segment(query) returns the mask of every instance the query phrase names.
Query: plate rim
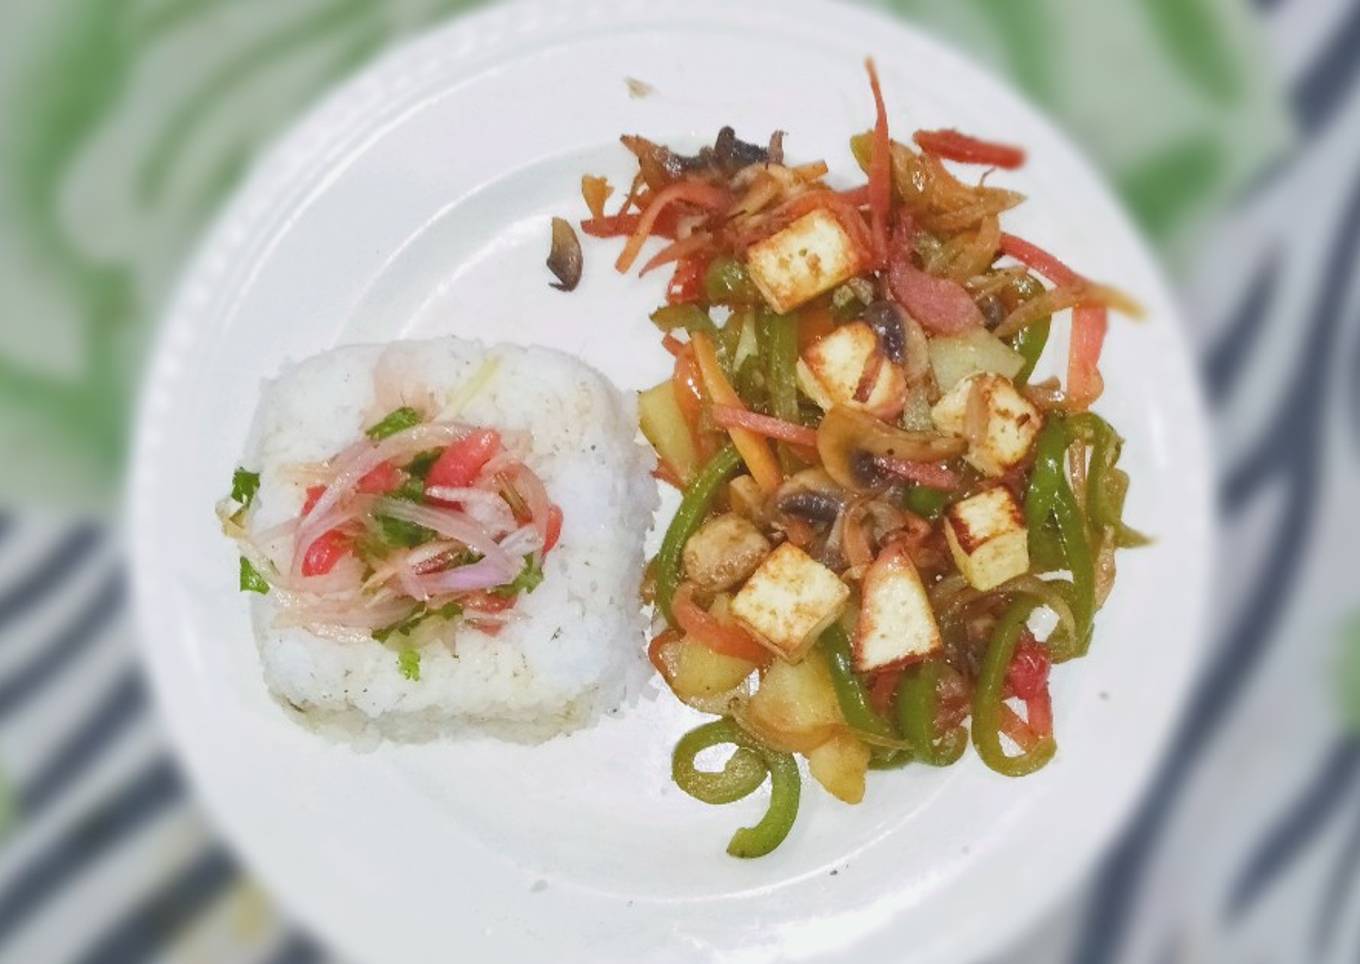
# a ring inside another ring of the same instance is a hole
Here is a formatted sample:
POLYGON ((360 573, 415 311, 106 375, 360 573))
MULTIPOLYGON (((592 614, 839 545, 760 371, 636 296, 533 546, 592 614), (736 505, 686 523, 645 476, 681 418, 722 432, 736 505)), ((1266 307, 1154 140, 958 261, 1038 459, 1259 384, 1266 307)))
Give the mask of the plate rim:
MULTIPOLYGON (((1118 212, 1158 288, 1157 299, 1168 307, 1167 324, 1183 364, 1196 357, 1175 296, 1161 265, 1099 168, 1026 94, 931 33, 874 9, 828 0, 749 0, 739 11, 717 0, 594 0, 586 4, 554 4, 544 0, 515 0, 457 16, 397 45, 335 87, 278 136, 263 153, 203 234, 163 311, 136 404, 135 428, 124 497, 138 651, 153 681, 153 700, 180 764, 211 822, 286 908, 310 926, 322 941, 335 931, 277 879, 247 834, 241 833, 209 789, 208 765, 198 756, 170 700, 172 684, 157 656, 153 613, 154 591, 143 563, 154 548, 144 535, 146 474, 161 443, 155 430, 183 343, 193 340, 200 316, 224 313, 232 272, 248 268, 251 258, 232 264, 244 241, 305 207, 301 199, 325 184, 300 192, 299 186, 313 171, 330 168, 358 131, 361 140, 374 138, 419 104, 406 104, 375 127, 364 102, 376 91, 389 94, 418 88, 447 61, 466 61, 475 46, 493 63, 507 55, 492 38, 550 29, 553 21, 599 26, 636 16, 650 23, 694 20, 701 13, 755 19, 754 11, 800 8, 810 16, 857 21, 864 27, 907 35, 1004 90, 1029 111, 1025 123, 1039 125, 1083 166, 1118 212)), ((1207 655, 1209 577, 1217 542, 1213 461, 1208 451, 1209 422, 1203 384, 1192 369, 1188 374, 1194 409, 1183 413, 1186 432, 1200 440, 1201 456, 1189 475, 1188 500, 1203 518, 1194 578, 1202 590, 1194 596, 1195 618, 1186 638, 1195 643, 1168 718, 1148 745, 1147 762, 1117 807, 1117 817, 1104 821, 1082 857, 1067 861, 1061 874, 1042 893, 1022 892, 1005 928, 965 928, 946 945, 929 948, 927 956, 976 956, 994 952, 1017 938, 1073 891, 1131 820, 1171 742, 1207 655)))

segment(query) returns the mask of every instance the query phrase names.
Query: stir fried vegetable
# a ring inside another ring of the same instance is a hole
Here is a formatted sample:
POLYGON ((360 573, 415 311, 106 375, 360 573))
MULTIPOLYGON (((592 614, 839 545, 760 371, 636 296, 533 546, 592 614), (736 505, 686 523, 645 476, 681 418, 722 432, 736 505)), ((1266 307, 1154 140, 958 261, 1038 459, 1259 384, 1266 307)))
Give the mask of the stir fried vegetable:
POLYGON ((1124 440, 1090 408, 1104 388, 1099 363, 1112 311, 1137 315, 1137 303, 1002 228, 1003 214, 1025 200, 1021 194, 955 173, 951 163, 1012 170, 1026 162, 1024 149, 951 130, 919 130, 896 141, 877 73, 869 61, 872 127, 849 142, 865 179, 833 186, 825 163, 786 164, 778 134, 766 147, 742 142, 726 127, 712 146, 688 157, 634 135, 622 139, 639 163, 633 189, 615 214, 604 212, 605 182, 583 179, 588 236, 625 239, 617 269, 672 267, 665 304, 650 316, 674 362, 672 376, 639 396, 640 424, 659 457, 658 477, 682 489, 681 501, 648 572, 647 590, 663 623, 647 654, 675 695, 690 706, 721 717, 684 735, 674 751, 672 777, 686 793, 709 804, 731 804, 770 781, 770 804, 762 821, 733 835, 728 853, 748 858, 768 853, 789 834, 800 798, 798 754, 815 782, 847 804, 864 798, 868 771, 911 765, 951 766, 973 745, 983 765, 1015 777, 1043 767, 1057 751, 1049 686, 1050 668, 1087 652, 1097 613, 1113 587, 1116 551, 1148 541, 1124 521, 1130 478, 1118 465, 1124 440), (1049 335, 1071 315, 1066 383, 1044 375, 1049 335), (733 748, 721 770, 699 770, 697 754, 721 744, 733 748), (1028 622, 1040 610, 1054 628, 1036 639, 1028 622), (644 258, 650 237, 666 242, 644 258))

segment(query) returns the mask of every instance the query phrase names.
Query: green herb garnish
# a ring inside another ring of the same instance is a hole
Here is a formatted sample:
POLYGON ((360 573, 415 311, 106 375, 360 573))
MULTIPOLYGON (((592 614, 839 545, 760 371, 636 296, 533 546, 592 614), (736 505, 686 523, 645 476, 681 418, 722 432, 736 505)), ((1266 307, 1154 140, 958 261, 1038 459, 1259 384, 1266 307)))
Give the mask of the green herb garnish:
POLYGON ((260 474, 237 467, 233 474, 232 481, 231 498, 241 504, 242 508, 249 507, 260 485, 260 474))
POLYGON ((442 453, 441 449, 436 448, 419 453, 404 466, 404 471, 409 475, 424 480, 432 467, 442 453))
POLYGON ((504 598, 512 597, 521 592, 532 593, 543 580, 544 576, 541 565, 536 556, 531 554, 525 557, 524 565, 521 571, 512 582, 495 588, 490 591, 494 594, 504 598))
POLYGON ((429 610, 424 603, 418 604, 407 617, 398 622, 376 630, 372 634, 373 638, 380 642, 385 642, 393 636, 408 636, 420 624, 431 618, 439 618, 447 620, 456 619, 462 615, 463 609, 457 602, 451 602, 434 610, 429 610))
POLYGON ((243 555, 240 559, 239 582, 239 587, 241 591, 255 592, 263 595, 269 592, 269 584, 252 564, 243 555))
POLYGON ((423 416, 416 410, 408 406, 403 406, 393 411, 376 424, 366 430, 366 435, 371 439, 376 441, 384 439, 413 427, 421 422, 423 416))
POLYGON ((410 647, 405 647, 398 654, 398 663, 401 674, 407 679, 413 681, 420 681, 421 654, 417 649, 410 647))
POLYGON ((435 536, 435 532, 429 528, 384 514, 378 514, 373 517, 377 527, 376 533, 380 539, 390 547, 413 548, 426 543, 435 536))

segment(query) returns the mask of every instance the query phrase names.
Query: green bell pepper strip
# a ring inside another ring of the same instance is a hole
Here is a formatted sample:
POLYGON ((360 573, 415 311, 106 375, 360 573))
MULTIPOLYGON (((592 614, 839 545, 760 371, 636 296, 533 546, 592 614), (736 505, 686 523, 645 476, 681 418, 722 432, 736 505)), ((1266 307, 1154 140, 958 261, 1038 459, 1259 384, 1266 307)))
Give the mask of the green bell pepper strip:
POLYGON ((1068 569, 1071 573, 1073 589, 1072 608, 1080 639, 1077 646, 1077 655, 1084 655, 1089 644, 1095 609, 1095 567, 1092 546, 1087 527, 1075 497, 1065 478, 1062 478, 1054 505, 1059 535, 1068 569))
POLYGON ((1116 467, 1122 452, 1123 440, 1109 423, 1094 413, 1085 412, 1068 418, 1069 435, 1087 442, 1091 448, 1087 476, 1087 511, 1093 538, 1107 527, 1114 527, 1118 547, 1133 547, 1148 544, 1148 538, 1125 524, 1123 520, 1123 508, 1129 485, 1129 474, 1116 467))
POLYGON ((966 749, 968 738, 967 730, 960 725, 940 734, 937 727, 938 694, 937 689, 945 665, 941 660, 931 659, 907 670, 902 677, 897 694, 898 721, 901 732, 915 747, 914 756, 923 762, 933 766, 948 766, 958 761, 966 749))
MULTIPOLYGON (((770 415, 796 424, 800 419, 796 366, 798 359, 798 315, 783 316, 767 311, 761 311, 760 320, 765 330, 766 383, 769 397, 770 415)), ((797 467, 787 444, 779 443, 777 447, 782 469, 787 473, 795 471, 797 467)))
POLYGON ((1045 348, 1050 334, 1051 324, 1051 317, 1045 317, 1021 329, 1012 340, 1012 346, 1024 359, 1024 365, 1013 380, 1016 386, 1024 386, 1033 374, 1045 348))
POLYGON ((1058 416, 1051 416, 1039 435, 1036 445, 1036 457, 1025 496, 1024 513, 1029 535, 1029 549, 1032 565, 1037 572, 1049 571, 1063 568, 1065 563, 1061 544, 1050 522, 1059 487, 1065 484, 1063 463, 1068 441, 1063 419, 1058 416))
MULTIPOLYGON (((824 656, 830 671, 833 685, 842 715, 851 728, 866 734, 892 739, 898 738, 890 723, 877 713, 870 701, 866 689, 853 670, 849 639, 845 628, 836 622, 821 634, 818 647, 824 656)), ((910 762, 911 754, 901 749, 871 745, 871 765, 876 769, 888 769, 910 762)))
POLYGON ((1049 762, 1056 751, 1056 742, 1051 735, 1042 737, 1032 749, 1014 757, 1006 755, 1001 742, 1000 724, 1003 684, 1022 629, 1038 601, 1022 595, 1013 601, 997 624, 981 665, 972 707, 972 741, 984 763, 1000 774, 1016 777, 1034 772, 1049 762))
POLYGON ((676 625, 671 607, 675 592, 681 581, 682 555, 685 544, 703 522, 723 483, 744 464, 734 446, 729 444, 717 453, 699 472, 684 492, 681 502, 666 532, 656 559, 655 596, 658 607, 670 625, 676 625))
POLYGON ((801 792, 801 780, 798 767, 792 755, 762 748, 761 752, 771 777, 771 792, 767 812, 755 826, 740 828, 733 834, 726 852, 733 857, 752 858, 764 856, 777 848, 787 836, 797 816, 801 792))
POLYGON ((903 493, 903 506, 910 511, 928 520, 934 521, 940 517, 948 503, 951 495, 948 491, 940 490, 917 484, 909 484, 903 493))
POLYGON ((719 257, 710 262, 705 272, 704 285, 707 300, 713 303, 729 305, 748 305, 760 303, 761 297, 742 262, 730 257, 719 257))
POLYGON ((661 332, 669 332, 678 328, 690 333, 700 331, 713 336, 717 336, 717 327, 706 311, 691 302, 686 304, 667 305, 657 309, 648 317, 661 332))
POLYGON ((745 736, 731 718, 722 718, 702 725, 684 735, 675 746, 672 757, 672 778, 681 790, 702 802, 716 805, 730 803, 750 795, 764 782, 767 770, 762 753, 747 746, 745 736), (697 770, 695 759, 704 749, 723 744, 736 744, 736 749, 719 772, 697 770))

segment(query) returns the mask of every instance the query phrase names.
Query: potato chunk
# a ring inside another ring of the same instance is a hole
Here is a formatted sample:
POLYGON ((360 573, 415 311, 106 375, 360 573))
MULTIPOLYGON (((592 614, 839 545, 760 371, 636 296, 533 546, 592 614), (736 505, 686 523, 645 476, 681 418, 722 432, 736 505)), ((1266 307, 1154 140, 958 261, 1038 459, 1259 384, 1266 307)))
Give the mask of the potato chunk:
POLYGON ((708 520, 687 542, 683 551, 682 561, 687 578, 706 591, 718 592, 731 588, 751 575, 770 550, 770 542, 751 521, 736 513, 726 513, 708 520))
POLYGON ((971 586, 985 592, 1010 579, 1023 574, 1029 570, 1028 534, 1021 508, 1007 487, 998 485, 951 505, 946 510, 944 517, 945 536, 956 564, 971 586))
POLYGON ((840 732, 807 753, 810 773, 826 790, 844 802, 850 804, 859 804, 864 796, 867 770, 870 758, 870 748, 849 732, 840 732))
POLYGON ((861 256, 857 245, 834 215, 823 209, 816 209, 800 217, 786 227, 754 245, 747 252, 748 269, 753 281, 765 299, 777 312, 786 313, 858 274, 861 268, 861 256))
POLYGON ((820 745, 845 726, 830 673, 824 659, 809 659, 797 664, 775 660, 765 674, 746 708, 747 722, 759 736, 776 746, 806 753, 820 745))
POLYGON ((839 616, 849 596, 849 589, 832 570, 812 559, 805 551, 785 542, 768 555, 733 599, 730 612, 763 643, 787 660, 798 661, 821 632, 839 616))

